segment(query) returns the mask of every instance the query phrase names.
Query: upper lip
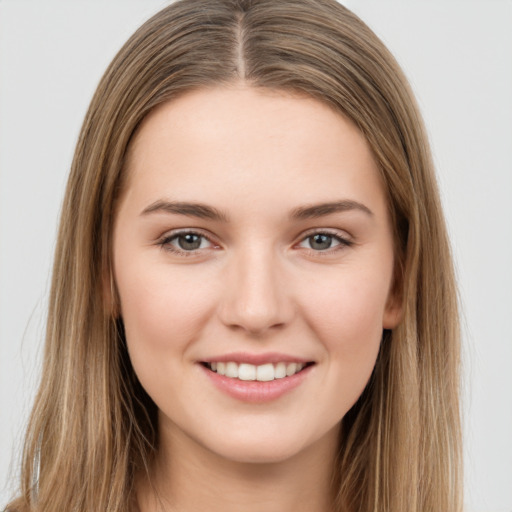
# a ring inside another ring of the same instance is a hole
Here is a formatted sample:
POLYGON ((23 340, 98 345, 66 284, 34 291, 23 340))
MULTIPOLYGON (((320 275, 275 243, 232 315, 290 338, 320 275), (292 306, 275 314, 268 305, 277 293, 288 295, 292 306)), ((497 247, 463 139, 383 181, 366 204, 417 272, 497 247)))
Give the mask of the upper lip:
POLYGON ((273 363, 274 364, 282 362, 291 363, 302 363, 304 364, 312 362, 312 360, 288 354, 275 352, 270 352, 257 354, 244 352, 235 352, 211 357, 200 361, 204 363, 229 362, 234 362, 239 364, 244 363, 251 364, 256 366, 269 363, 273 363))

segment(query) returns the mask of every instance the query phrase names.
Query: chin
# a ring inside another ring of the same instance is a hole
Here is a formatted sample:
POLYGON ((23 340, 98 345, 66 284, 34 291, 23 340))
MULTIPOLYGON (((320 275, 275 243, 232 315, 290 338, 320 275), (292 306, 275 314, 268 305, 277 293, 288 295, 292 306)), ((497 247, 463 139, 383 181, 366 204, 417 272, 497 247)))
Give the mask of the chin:
POLYGON ((215 449, 216 454, 224 459, 234 462, 244 464, 277 464, 285 462, 292 459, 302 453, 303 447, 295 446, 277 446, 271 443, 254 442, 232 446, 220 446, 215 449))
POLYGON ((274 430, 256 429, 251 432, 239 432, 237 436, 224 434, 216 440, 211 436, 206 443, 200 443, 212 453, 228 461, 246 464, 278 464, 298 458, 305 455, 311 450, 315 451, 322 445, 333 454, 337 446, 339 424, 329 431, 315 435, 304 432, 295 432, 278 427, 274 430))

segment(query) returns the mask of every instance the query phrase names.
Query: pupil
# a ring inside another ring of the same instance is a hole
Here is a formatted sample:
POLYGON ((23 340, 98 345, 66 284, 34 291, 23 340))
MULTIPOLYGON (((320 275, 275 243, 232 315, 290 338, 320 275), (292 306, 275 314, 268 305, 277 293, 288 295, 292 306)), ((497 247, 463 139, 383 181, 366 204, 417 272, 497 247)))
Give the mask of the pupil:
POLYGON ((331 235, 323 234, 317 234, 312 237, 311 246, 314 249, 320 250, 324 250, 330 248, 332 241, 332 237, 331 235))
POLYGON ((180 248, 186 250, 191 250, 198 249, 201 244, 201 237, 195 234, 189 233, 190 234, 180 235, 178 239, 180 248))

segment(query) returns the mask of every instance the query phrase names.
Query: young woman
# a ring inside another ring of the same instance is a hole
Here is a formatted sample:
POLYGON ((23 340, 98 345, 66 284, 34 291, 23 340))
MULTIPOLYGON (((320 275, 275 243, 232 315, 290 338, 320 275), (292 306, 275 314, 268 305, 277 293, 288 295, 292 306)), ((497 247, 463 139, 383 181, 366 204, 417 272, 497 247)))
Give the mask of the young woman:
POLYGON ((43 375, 26 439, 20 497, 7 507, 13 511, 189 511, 194 510, 391 512, 460 511, 459 347, 456 296, 450 252, 430 156, 420 116, 405 78, 387 49, 357 17, 333 0, 182 0, 167 7, 142 26, 123 47, 106 72, 91 103, 77 147, 64 202, 52 284, 43 375))

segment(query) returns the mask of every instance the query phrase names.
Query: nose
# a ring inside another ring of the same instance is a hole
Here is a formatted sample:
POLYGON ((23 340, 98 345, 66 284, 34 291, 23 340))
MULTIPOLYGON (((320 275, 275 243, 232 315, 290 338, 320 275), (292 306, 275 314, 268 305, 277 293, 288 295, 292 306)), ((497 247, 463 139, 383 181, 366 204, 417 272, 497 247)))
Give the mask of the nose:
POLYGON ((277 258, 269 248, 258 250, 254 248, 249 248, 232 258, 228 266, 223 291, 223 297, 219 307, 219 315, 222 322, 231 329, 238 329, 254 335, 261 335, 272 329, 282 328, 290 322, 294 314, 293 302, 291 296, 290 283, 286 284, 286 278, 277 258))

